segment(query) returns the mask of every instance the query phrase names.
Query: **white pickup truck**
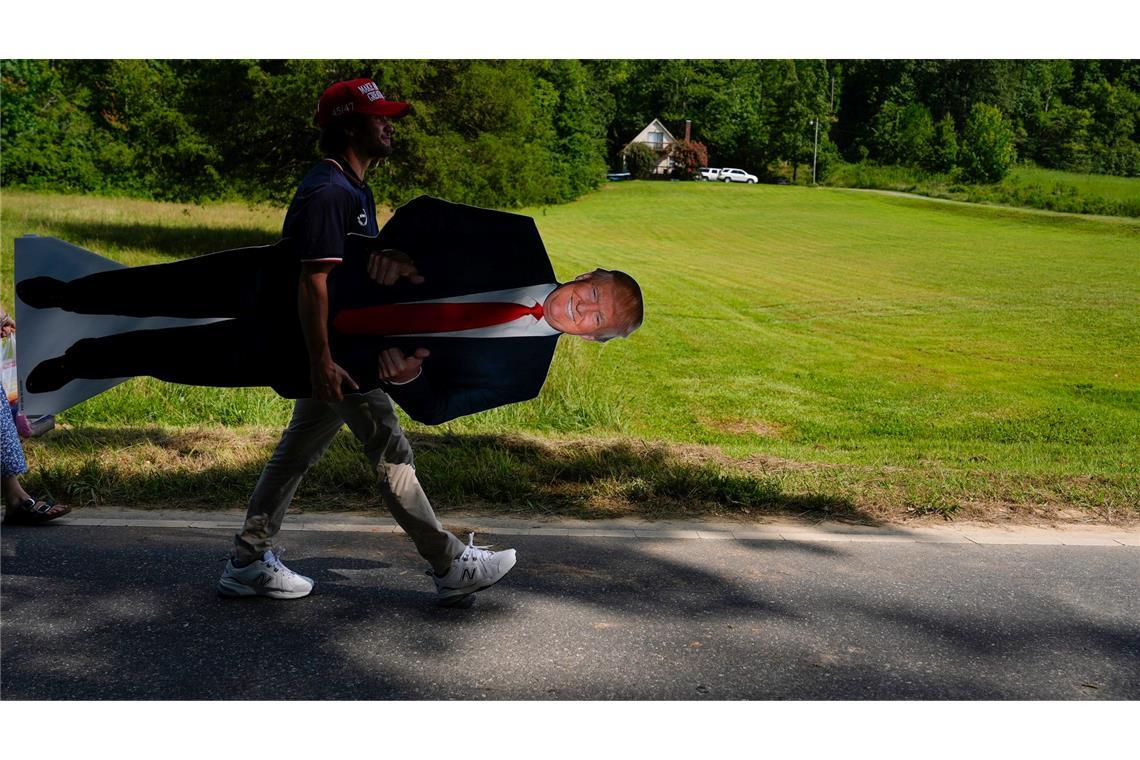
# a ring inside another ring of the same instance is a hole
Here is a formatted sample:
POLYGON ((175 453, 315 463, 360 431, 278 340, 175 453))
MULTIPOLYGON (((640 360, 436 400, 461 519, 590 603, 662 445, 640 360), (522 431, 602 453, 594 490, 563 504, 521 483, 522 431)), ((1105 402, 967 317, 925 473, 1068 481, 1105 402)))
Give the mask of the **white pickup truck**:
POLYGON ((702 180, 709 181, 716 181, 719 177, 720 169, 707 167, 699 167, 699 175, 702 180))

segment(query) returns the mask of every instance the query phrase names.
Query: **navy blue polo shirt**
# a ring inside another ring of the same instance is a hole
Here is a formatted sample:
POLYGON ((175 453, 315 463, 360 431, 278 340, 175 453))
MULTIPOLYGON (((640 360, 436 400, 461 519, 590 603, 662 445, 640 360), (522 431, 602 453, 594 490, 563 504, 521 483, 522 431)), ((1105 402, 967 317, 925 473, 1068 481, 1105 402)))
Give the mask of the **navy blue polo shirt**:
POLYGON ((343 259, 345 237, 349 232, 373 236, 379 232, 373 195, 367 184, 357 181, 343 161, 329 158, 322 161, 311 169, 298 187, 287 212, 283 227, 283 237, 292 240, 291 248, 301 262, 319 262, 338 263, 343 259))

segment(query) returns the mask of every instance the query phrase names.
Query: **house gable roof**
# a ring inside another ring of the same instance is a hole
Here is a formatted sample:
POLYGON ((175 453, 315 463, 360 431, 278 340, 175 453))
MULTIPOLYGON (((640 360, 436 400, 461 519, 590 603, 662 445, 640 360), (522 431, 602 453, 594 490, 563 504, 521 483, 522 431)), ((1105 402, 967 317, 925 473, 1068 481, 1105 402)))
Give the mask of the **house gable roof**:
POLYGON ((676 142, 676 138, 672 134, 659 120, 655 118, 641 130, 635 138, 625 145, 625 147, 637 142, 647 142, 646 136, 651 132, 656 132, 663 133, 665 137, 665 142, 670 143, 676 142))

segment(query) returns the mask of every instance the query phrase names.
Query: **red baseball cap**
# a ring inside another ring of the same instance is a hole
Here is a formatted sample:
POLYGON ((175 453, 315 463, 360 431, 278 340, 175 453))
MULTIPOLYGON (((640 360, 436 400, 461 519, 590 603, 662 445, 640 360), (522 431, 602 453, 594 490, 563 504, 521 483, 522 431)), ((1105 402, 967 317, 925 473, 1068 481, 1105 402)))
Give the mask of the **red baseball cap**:
POLYGON ((337 118, 353 113, 398 118, 406 115, 411 108, 409 103, 386 100, 373 80, 365 78, 337 82, 325 90, 319 98, 315 119, 319 127, 324 127, 337 118))

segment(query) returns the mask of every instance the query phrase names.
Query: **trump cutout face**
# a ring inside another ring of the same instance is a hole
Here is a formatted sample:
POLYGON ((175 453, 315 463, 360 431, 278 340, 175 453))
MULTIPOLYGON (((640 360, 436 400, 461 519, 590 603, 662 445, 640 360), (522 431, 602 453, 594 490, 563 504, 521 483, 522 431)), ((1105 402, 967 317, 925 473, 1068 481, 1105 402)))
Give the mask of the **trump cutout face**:
POLYGON ((561 285, 551 292, 544 302, 544 317, 550 326, 564 333, 578 336, 588 340, 604 340, 625 334, 628 320, 621 312, 617 283, 611 273, 604 270, 596 270, 579 276, 572 281, 561 285))

